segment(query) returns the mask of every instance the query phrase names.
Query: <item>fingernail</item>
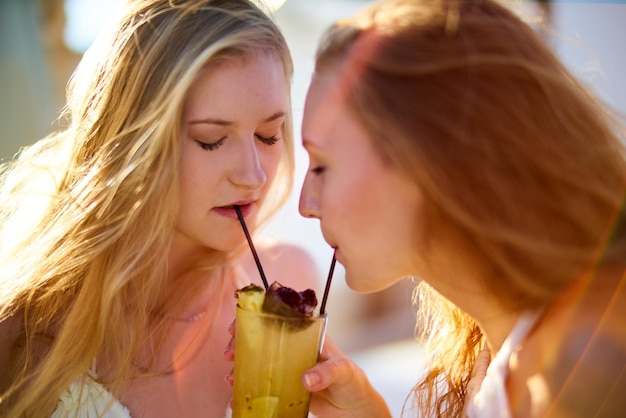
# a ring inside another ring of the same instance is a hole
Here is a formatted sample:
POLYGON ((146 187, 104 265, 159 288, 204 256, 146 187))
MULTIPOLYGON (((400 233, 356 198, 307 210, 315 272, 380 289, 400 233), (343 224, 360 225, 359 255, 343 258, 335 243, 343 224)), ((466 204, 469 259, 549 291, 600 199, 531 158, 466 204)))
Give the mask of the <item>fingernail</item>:
POLYGON ((320 382, 320 378, 318 374, 316 373, 310 372, 304 374, 304 380, 306 385, 310 387, 314 386, 320 382))

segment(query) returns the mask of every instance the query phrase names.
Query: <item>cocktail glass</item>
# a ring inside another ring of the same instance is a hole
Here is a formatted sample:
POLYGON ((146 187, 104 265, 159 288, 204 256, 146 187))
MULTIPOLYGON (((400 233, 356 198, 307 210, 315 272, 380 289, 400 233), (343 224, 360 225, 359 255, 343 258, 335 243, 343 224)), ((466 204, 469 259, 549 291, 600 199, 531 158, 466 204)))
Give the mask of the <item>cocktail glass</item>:
POLYGON ((233 410, 233 418, 254 417, 274 418, 291 417, 307 417, 311 395, 304 387, 301 381, 303 373, 317 363, 325 331, 327 315, 308 317, 289 317, 243 309, 238 306, 236 316, 233 410))

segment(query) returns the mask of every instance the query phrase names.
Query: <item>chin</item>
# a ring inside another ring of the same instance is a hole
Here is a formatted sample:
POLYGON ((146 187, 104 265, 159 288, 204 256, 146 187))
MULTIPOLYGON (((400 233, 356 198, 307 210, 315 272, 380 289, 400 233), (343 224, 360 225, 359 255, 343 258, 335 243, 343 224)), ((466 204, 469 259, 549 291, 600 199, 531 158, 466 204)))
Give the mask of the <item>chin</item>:
POLYGON ((222 252, 230 252, 240 250, 244 244, 247 245, 245 238, 237 237, 229 237, 225 236, 216 242, 206 242, 205 247, 215 251, 222 252))
POLYGON ((241 251, 244 246, 247 251, 250 251, 246 242, 241 240, 239 241, 234 241, 228 245, 224 245, 220 250, 224 252, 230 252, 241 251))
POLYGON ((360 293, 374 293, 388 289, 403 278, 396 278, 396 276, 392 274, 383 272, 377 273, 371 271, 365 272, 358 272, 350 273, 347 269, 345 280, 349 288, 354 291, 360 293))
POLYGON ((358 273, 352 274, 346 271, 346 276, 345 281, 349 288, 354 291, 360 293, 373 293, 382 290, 387 286, 383 286, 374 279, 368 275, 363 275, 358 273))

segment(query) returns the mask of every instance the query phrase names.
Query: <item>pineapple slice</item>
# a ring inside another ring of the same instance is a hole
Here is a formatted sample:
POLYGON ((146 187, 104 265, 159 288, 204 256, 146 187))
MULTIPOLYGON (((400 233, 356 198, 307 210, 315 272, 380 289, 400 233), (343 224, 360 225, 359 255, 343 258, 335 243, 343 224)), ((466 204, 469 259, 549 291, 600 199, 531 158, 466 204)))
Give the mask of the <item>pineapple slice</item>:
POLYGON ((243 309, 259 312, 263 312, 263 305, 265 297, 265 292, 263 288, 254 284, 249 285, 235 291, 235 296, 237 299, 237 305, 243 309))

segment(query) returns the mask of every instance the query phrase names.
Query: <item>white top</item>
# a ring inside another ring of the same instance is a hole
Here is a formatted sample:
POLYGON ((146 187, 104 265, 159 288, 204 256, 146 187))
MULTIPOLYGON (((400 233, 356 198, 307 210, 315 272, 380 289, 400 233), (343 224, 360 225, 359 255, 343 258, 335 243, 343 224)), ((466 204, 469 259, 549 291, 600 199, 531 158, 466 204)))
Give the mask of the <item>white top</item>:
POLYGON ((61 396, 57 407, 50 418, 66 418, 70 417, 91 418, 132 418, 127 408, 123 405, 103 386, 90 377, 81 377, 72 383, 68 389, 61 396))
POLYGON ((470 418, 511 418, 512 414, 507 396, 506 385, 506 380, 509 373, 509 361, 511 356, 518 346, 526 337, 533 327, 539 316, 540 312, 529 312, 521 315, 511 332, 502 345, 500 349, 489 364, 484 380, 482 382, 479 390, 467 406, 467 416, 470 418))
MULTIPOLYGON (((50 418, 132 418, 128 409, 121 403, 102 385, 90 377, 82 377, 73 382, 70 386, 67 391, 63 393, 55 410, 50 418)), ((232 410, 228 407, 225 413, 225 418, 231 418, 232 410)))

